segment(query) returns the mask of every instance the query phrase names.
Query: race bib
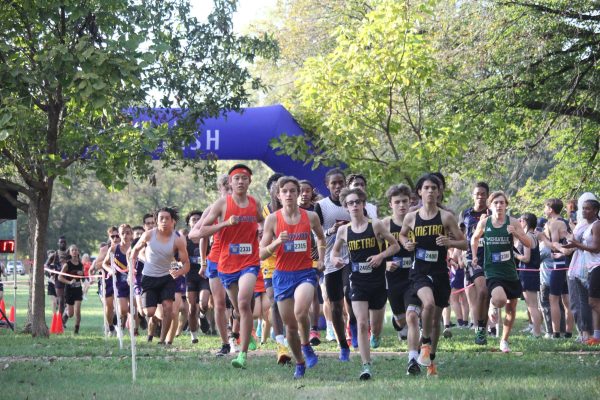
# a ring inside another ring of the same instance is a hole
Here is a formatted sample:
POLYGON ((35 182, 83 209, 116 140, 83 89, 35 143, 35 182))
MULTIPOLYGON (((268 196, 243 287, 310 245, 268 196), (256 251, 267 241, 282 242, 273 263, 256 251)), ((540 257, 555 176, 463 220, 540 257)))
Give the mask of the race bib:
POLYGON ((508 261, 511 259, 511 252, 509 251, 502 251, 504 252, 500 252, 492 253, 492 263, 498 263, 508 261))
POLYGON ((73 282, 70 286, 74 288, 77 287, 81 287, 81 283, 80 281, 77 281, 73 282))
POLYGON ((196 264, 200 264, 200 258, 196 256, 193 256, 189 257, 190 264, 191 263, 196 264))
POLYGON ((438 260, 438 250, 428 250, 417 248, 415 252, 415 257, 420 260, 422 261, 431 262, 437 262, 438 260))
POLYGON ((305 240, 296 240, 292 241, 288 241, 284 242, 284 252, 288 253, 293 252, 305 252, 308 250, 307 241, 305 240))
POLYGON ((361 262, 357 263, 353 262, 352 265, 352 270, 353 272, 362 273, 371 273, 372 271, 372 267, 368 265, 370 264, 367 262, 361 262))
POLYGON ((484 238, 480 238, 478 242, 478 247, 483 248, 484 246, 484 242, 485 242, 484 238))
POLYGON ((252 244, 245 243, 241 243, 239 244, 230 244, 229 247, 229 253, 233 255, 251 255, 252 253, 252 244))
POLYGON ((404 258, 397 257, 393 257, 393 262, 398 264, 399 268, 406 269, 410 269, 412 266, 413 261, 411 257, 402 257, 404 258))

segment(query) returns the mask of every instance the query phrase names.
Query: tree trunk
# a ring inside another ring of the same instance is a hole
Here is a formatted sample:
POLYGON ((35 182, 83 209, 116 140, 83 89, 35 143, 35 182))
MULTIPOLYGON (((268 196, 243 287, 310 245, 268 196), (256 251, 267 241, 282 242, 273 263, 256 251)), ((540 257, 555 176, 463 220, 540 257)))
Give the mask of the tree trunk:
POLYGON ((31 199, 29 206, 29 219, 36 222, 30 225, 30 234, 33 239, 33 259, 32 282, 30 289, 30 300, 31 306, 28 315, 28 321, 25 327, 25 331, 30 332, 33 337, 49 337, 49 331, 45 319, 45 301, 44 278, 44 263, 46 259, 46 239, 50 208, 52 191, 52 182, 49 182, 48 189, 37 191, 35 199, 31 199))

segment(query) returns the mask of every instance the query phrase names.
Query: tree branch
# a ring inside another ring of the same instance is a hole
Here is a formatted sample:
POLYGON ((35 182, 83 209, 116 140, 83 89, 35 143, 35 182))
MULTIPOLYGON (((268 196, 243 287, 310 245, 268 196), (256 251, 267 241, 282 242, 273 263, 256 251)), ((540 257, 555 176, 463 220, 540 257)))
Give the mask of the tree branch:
POLYGON ((539 4, 530 3, 521 1, 500 1, 499 4, 507 6, 512 5, 520 6, 539 11, 543 13, 558 15, 565 17, 574 19, 580 21, 589 21, 600 22, 600 14, 585 14, 577 12, 564 10, 560 10, 552 8, 539 4))

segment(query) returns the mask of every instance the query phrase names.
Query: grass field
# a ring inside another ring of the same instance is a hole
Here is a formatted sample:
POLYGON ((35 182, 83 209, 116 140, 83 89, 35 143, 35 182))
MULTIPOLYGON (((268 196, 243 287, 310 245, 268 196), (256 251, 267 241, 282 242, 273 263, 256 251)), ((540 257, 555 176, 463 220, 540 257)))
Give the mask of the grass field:
MULTIPOLYGON (((119 350, 118 339, 102 337, 101 304, 91 289, 84 304, 80 336, 73 335, 71 322, 63 335, 52 335, 50 339, 36 339, 4 329, 0 330, 0 399, 170 399, 174 398, 249 399, 436 399, 440 398, 459 399, 600 399, 600 351, 564 339, 556 340, 532 339, 518 332, 524 325, 525 312, 520 308, 515 334, 511 341, 512 354, 503 354, 497 351, 498 339, 491 337, 487 347, 474 346, 472 331, 455 329, 453 339, 442 339, 437 357, 439 377, 406 377, 406 345, 398 341, 389 323, 379 351, 374 354, 373 380, 365 382, 358 381, 360 358, 357 352, 352 353, 351 363, 338 362, 335 344, 322 344, 315 349, 320 356, 319 364, 307 372, 305 379, 297 381, 292 380, 293 368, 276 365, 273 342, 250 354, 248 370, 235 370, 230 365, 231 358, 218 359, 212 354, 219 344, 217 337, 202 336, 198 345, 192 345, 189 336, 183 335, 176 339, 171 349, 158 348, 156 344, 138 340, 138 370, 136 383, 132 384, 129 340, 125 338, 123 350, 119 350)), ((19 285, 17 304, 17 326, 23 326, 26 303, 26 288, 19 285)), ((5 282, 5 301, 12 306, 12 285, 5 282)))

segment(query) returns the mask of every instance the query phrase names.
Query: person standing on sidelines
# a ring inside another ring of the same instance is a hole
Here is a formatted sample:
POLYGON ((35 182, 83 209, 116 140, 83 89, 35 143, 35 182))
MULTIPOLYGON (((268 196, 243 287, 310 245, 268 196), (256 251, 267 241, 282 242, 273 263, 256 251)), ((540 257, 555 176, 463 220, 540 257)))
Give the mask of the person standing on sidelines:
POLYGON ((131 252, 130 265, 136 265, 141 251, 145 249, 145 260, 142 281, 142 301, 145 315, 150 318, 154 316, 158 304, 162 304, 163 319, 161 329, 159 345, 164 345, 166 337, 171 325, 173 302, 175 298, 175 279, 186 274, 190 268, 185 239, 176 233, 175 226, 179 217, 175 209, 168 207, 162 207, 155 214, 156 228, 144 233, 131 252), (177 251, 180 261, 184 266, 180 269, 172 269, 171 264, 177 251))
POLYGON ((362 368, 359 378, 364 381, 372 377, 369 338, 369 324, 372 331, 374 347, 378 347, 385 311, 385 305, 387 301, 386 281, 385 276, 386 269, 383 263, 386 259, 400 250, 398 242, 379 220, 372 220, 365 215, 366 194, 360 188, 346 189, 341 191, 340 198, 342 205, 348 209, 351 218, 351 222, 339 228, 331 255, 334 265, 339 268, 345 268, 345 260, 340 257, 342 247, 346 245, 349 250, 351 265, 350 282, 352 306, 357 319, 358 327, 358 345, 362 362, 362 368), (386 250, 382 251, 383 240, 389 244, 386 250))
POLYGON ((114 305, 113 297, 114 293, 113 284, 113 278, 112 273, 106 273, 104 270, 103 263, 110 249, 121 241, 117 227, 112 226, 107 229, 107 233, 109 238, 108 244, 104 244, 100 247, 98 256, 94 262, 92 268, 98 271, 104 271, 104 278, 99 278, 98 283, 98 293, 101 297, 104 307, 105 331, 105 335, 115 336, 116 332, 114 326, 115 322, 114 305))
POLYGON ((71 318, 75 316, 74 334, 78 334, 79 332, 81 317, 81 304, 83 296, 82 282, 84 278, 84 270, 83 265, 79 258, 79 250, 75 244, 68 247, 69 258, 63 265, 61 272, 67 274, 80 277, 58 275, 58 279, 65 285, 65 297, 66 305, 65 314, 63 314, 63 325, 67 318, 71 318))
POLYGON ((296 362, 295 379, 304 377, 306 367, 311 368, 317 364, 318 360, 309 342, 310 324, 309 312, 317 283, 317 275, 313 265, 312 257, 311 230, 316 233, 319 256, 316 270, 322 270, 325 250, 325 238, 317 214, 299 208, 298 201, 300 185, 297 179, 292 177, 280 177, 277 183, 278 196, 283 208, 268 216, 265 222, 265 227, 260 245, 260 255, 262 260, 275 255, 275 270, 272 277, 274 294, 280 312, 287 329, 287 338, 296 362))
POLYGON ((427 367, 427 375, 437 375, 437 369, 434 363, 440 332, 441 317, 443 308, 448 307, 451 290, 447 263, 446 259, 449 248, 467 249, 467 242, 452 212, 442 209, 438 205, 442 183, 438 177, 432 174, 426 174, 419 179, 416 186, 417 193, 422 198, 422 205, 418 210, 410 212, 405 217, 400 236, 403 247, 407 250, 415 252, 415 258, 409 277, 412 287, 422 303, 422 343, 420 353, 417 360, 420 365, 427 367))
MULTIPOLYGON (((516 310, 519 298, 521 297, 522 289, 516 267, 513 251, 514 238, 518 239, 524 247, 532 248, 534 244, 532 239, 524 230, 516 219, 507 215, 508 197, 501 191, 496 191, 490 194, 487 203, 492 212, 491 216, 482 218, 478 224, 471 240, 471 246, 474 257, 473 262, 478 262, 476 255, 480 239, 484 238, 484 271, 488 290, 491 296, 491 307, 498 308, 505 307, 506 315, 504 320, 500 346, 500 350, 505 353, 511 352, 508 341, 516 316, 516 310)), ((490 313, 491 321, 495 323, 496 314, 490 313)))
POLYGON ((248 194, 248 188, 251 183, 252 170, 244 164, 236 164, 228 171, 229 183, 232 189, 232 194, 218 200, 212 206, 200 230, 200 236, 206 238, 219 232, 221 243, 221 252, 218 264, 218 275, 234 307, 236 315, 240 320, 240 332, 241 348, 237 358, 231 361, 235 368, 246 368, 247 362, 247 355, 253 323, 252 303, 255 285, 260 265, 258 244, 259 228, 263 221, 260 202, 248 194))

